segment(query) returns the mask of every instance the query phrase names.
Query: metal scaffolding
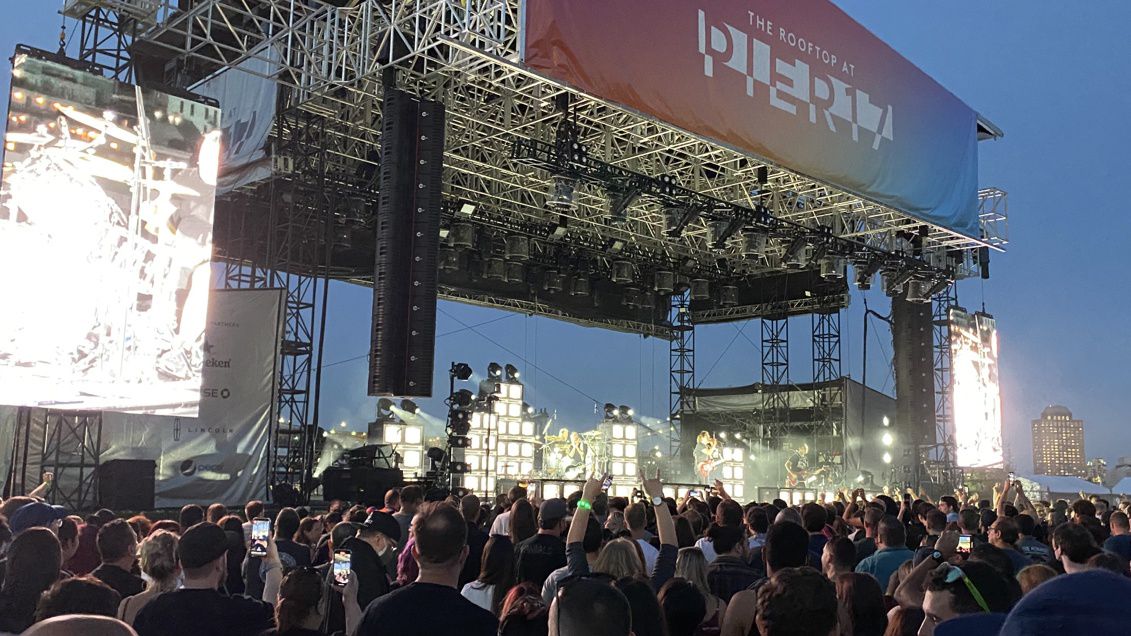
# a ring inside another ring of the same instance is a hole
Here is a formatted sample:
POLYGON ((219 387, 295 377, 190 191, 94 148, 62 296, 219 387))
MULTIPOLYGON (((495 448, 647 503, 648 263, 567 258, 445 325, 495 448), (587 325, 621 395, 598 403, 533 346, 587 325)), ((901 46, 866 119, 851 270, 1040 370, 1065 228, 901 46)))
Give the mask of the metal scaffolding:
POLYGON ((823 421, 839 428, 842 423, 834 420, 836 412, 834 405, 839 406, 843 399, 842 392, 843 384, 835 381, 840 380, 842 374, 841 355, 841 313, 835 311, 819 311, 811 314, 813 363, 813 382, 817 384, 828 383, 826 387, 817 392, 814 407, 814 421, 823 421))
POLYGON ((791 412, 788 396, 789 375, 788 318, 784 316, 774 316, 761 319, 761 383, 767 395, 760 413, 763 440, 779 439, 791 423, 791 412))
POLYGON ((952 410, 952 353, 950 343, 949 310, 958 304, 956 285, 951 285, 932 298, 932 313, 934 360, 935 406, 936 434, 937 444, 930 448, 924 462, 930 477, 938 483, 950 486, 956 485, 962 481, 960 469, 956 465, 953 415, 952 410))
POLYGON ((690 291, 671 295, 669 319, 671 325, 669 367, 669 416, 670 424, 668 457, 673 460, 680 456, 683 418, 683 414, 690 406, 687 390, 695 387, 695 329, 691 320, 690 303, 690 291))

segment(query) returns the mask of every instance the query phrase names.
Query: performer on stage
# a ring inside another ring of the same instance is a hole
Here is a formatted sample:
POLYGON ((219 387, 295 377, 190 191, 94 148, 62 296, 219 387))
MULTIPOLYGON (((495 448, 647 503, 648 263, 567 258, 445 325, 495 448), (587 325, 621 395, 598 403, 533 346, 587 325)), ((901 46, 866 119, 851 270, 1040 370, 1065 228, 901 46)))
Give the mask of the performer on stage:
POLYGON ((787 474, 787 485, 791 487, 795 487, 803 483, 809 472, 809 465, 807 456, 809 452, 808 444, 802 442, 794 451, 785 463, 785 467, 787 474))
POLYGON ((696 472, 705 483, 709 482, 711 474, 722 462, 722 455, 716 438, 710 432, 702 431, 697 437, 694 453, 696 464, 696 472))

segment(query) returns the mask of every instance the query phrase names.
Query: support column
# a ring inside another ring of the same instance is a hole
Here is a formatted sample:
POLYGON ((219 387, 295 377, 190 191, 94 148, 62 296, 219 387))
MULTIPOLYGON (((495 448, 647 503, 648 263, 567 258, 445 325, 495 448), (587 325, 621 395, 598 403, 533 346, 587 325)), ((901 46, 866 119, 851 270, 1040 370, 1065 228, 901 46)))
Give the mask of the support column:
POLYGON ((932 298, 932 313, 934 360, 935 406, 936 436, 939 444, 934 459, 940 468, 939 474, 934 477, 951 482, 945 486, 955 486, 961 479, 956 465, 952 403, 952 353, 950 347, 949 309, 958 305, 956 284, 952 284, 932 298))
POLYGON ((686 291, 680 294, 672 294, 670 298, 669 321, 671 328, 669 367, 669 417, 670 421, 669 438, 669 460, 678 462, 681 452, 683 414, 689 407, 689 398, 686 391, 695 387, 695 334, 690 311, 690 292, 686 291))

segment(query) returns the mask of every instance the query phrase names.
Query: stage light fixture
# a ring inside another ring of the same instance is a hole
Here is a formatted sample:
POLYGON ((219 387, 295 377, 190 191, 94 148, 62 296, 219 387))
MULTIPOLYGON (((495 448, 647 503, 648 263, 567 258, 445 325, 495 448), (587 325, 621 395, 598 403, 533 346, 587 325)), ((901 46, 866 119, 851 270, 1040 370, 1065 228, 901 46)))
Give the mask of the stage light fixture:
POLYGON ((654 289, 657 293, 664 294, 671 294, 674 290, 674 272, 666 270, 657 270, 654 274, 654 289))
POLYGON ((912 279, 914 272, 906 268, 885 271, 883 275, 884 279, 884 290, 887 295, 893 297, 902 293, 907 283, 912 279))
POLYGON ((834 255, 826 255, 821 257, 819 263, 820 275, 822 279, 832 281, 843 279, 845 275, 845 258, 834 255))
POLYGON ((613 264, 610 279, 613 283, 623 284, 633 282, 633 264, 629 261, 615 261, 613 264))
POLYGON ((573 284, 571 288, 571 295, 576 296, 588 296, 591 292, 591 286, 589 278, 586 276, 579 276, 573 279, 573 284))
POLYGON ((929 282, 917 279, 911 279, 906 285, 906 297, 909 302, 921 304, 925 304, 931 302, 931 296, 929 293, 929 282))
POLYGON ((451 396, 452 406, 459 408, 465 408, 471 405, 474 399, 474 394, 469 390, 465 389, 461 389, 451 396))
POLYGON ((616 419, 619 415, 616 405, 607 402, 604 406, 605 419, 616 419))
POLYGON ((807 261, 805 253, 809 246, 808 238, 803 237, 796 237, 787 248, 783 258, 783 266, 789 269, 798 269, 804 267, 807 261))
POLYGON ((443 461, 446 454, 444 450, 440 448, 436 447, 430 447, 426 453, 427 458, 432 461, 438 462, 443 461))
POLYGON ((890 426, 890 421, 889 417, 885 415, 885 416, 882 417, 882 424, 885 428, 890 426))
POLYGON ((471 472, 468 463, 460 461, 454 461, 449 463, 449 470, 452 475, 462 475, 471 472))
POLYGON ((679 238, 688 225, 693 222, 699 217, 701 210, 695 206, 677 205, 664 207, 665 229, 667 236, 671 238, 679 238))
POLYGON ((501 365, 495 362, 491 362, 488 366, 488 377, 491 379, 500 379, 503 377, 503 373, 504 369, 501 365))
POLYGON ((520 376, 520 372, 517 367, 512 364, 507 364, 505 367, 506 378, 508 382, 517 382, 520 376))
POLYGON ((637 185, 631 183, 611 185, 606 190, 607 202, 606 214, 611 224, 625 224, 628 220, 628 209, 640 195, 641 191, 637 185))
POLYGON ((578 183, 575 179, 562 175, 553 175, 552 182, 547 201, 547 206, 555 209, 572 211, 577 209, 577 201, 576 192, 578 183))
POLYGON ((420 409, 412 400, 406 399, 402 399, 401 406, 402 410, 414 415, 419 413, 420 409))
POLYGON ((620 405, 617 409, 618 414, 619 418, 624 421, 631 422, 634 415, 634 411, 631 407, 624 405, 620 405))
POLYGON ((473 215, 475 211, 477 206, 475 204, 465 201, 459 203, 457 211, 457 215, 469 217, 473 215))
POLYGON ((449 373, 460 381, 466 381, 472 376, 473 372, 471 367, 466 363, 453 363, 449 373))
POLYGON ((473 246, 476 232, 475 226, 469 223, 452 223, 449 236, 452 247, 468 249, 473 246))
POLYGON ((768 241, 768 237, 766 233, 755 229, 749 229, 743 232, 743 255, 747 258, 762 258, 765 254, 768 241))
POLYGON ((448 443, 451 448, 459 448, 464 449, 472 447, 472 441, 470 437, 466 435, 450 435, 448 439, 448 443))
POLYGON ((504 240, 504 253, 507 260, 524 262, 528 260, 530 256, 530 242, 528 237, 521 235, 516 234, 506 236, 504 240))
POLYGON ((706 279, 694 279, 690 281, 691 299, 694 300, 710 300, 710 282, 706 279))
POLYGON ((496 257, 492 257, 485 260, 484 277, 489 280, 505 280, 506 276, 506 269, 505 262, 502 258, 496 257))
POLYGON ((377 405, 378 417, 382 416, 387 417, 392 415, 392 407, 394 406, 394 402, 387 398, 379 398, 377 405))
POLYGON ((720 294, 720 305, 724 307, 730 307, 738 304, 738 287, 731 285, 725 285, 721 287, 720 294))
POLYGON ((882 443, 886 446, 890 446, 894 443, 894 438, 890 432, 885 432, 882 436, 882 443))
POLYGON ((948 289, 952 283, 952 280, 948 277, 944 277, 936 280, 927 291, 927 297, 932 298, 948 289))
POLYGON ((882 459, 885 464, 890 464, 892 461, 892 456, 889 451, 888 453, 886 450, 883 454, 882 459))

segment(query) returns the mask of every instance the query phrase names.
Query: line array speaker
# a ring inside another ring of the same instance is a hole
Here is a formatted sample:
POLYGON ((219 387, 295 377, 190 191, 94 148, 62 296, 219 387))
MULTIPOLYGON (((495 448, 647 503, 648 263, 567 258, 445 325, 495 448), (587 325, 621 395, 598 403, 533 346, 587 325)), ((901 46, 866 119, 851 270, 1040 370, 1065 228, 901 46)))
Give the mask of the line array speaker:
POLYGON ((444 106, 437 102, 419 101, 402 91, 389 87, 384 94, 374 279, 373 313, 368 391, 370 395, 431 396, 432 388, 437 292, 437 267, 442 199, 442 181, 445 116, 444 106))
POLYGON ((901 441, 926 445, 934 444, 936 440, 932 303, 912 303, 901 297, 894 297, 892 301, 892 328, 897 406, 896 430, 903 433, 901 441))

